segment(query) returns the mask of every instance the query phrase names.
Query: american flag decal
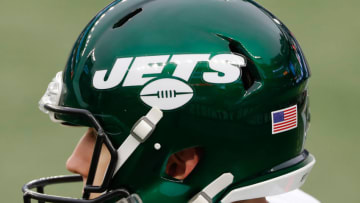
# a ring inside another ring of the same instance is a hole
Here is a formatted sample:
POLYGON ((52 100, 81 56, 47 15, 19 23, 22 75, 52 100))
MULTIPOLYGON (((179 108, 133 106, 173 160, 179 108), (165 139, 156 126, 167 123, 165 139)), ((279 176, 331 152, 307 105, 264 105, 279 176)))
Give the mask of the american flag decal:
POLYGON ((272 134, 276 134, 291 130, 292 129, 297 128, 297 105, 295 105, 281 110, 280 110, 272 112, 272 134))

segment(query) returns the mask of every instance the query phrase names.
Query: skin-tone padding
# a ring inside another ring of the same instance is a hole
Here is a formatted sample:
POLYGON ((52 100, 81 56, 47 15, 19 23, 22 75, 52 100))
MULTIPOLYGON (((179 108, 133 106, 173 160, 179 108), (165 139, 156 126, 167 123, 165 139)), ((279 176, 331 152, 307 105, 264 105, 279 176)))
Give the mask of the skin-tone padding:
POLYGON ((198 163, 200 159, 200 153, 199 149, 195 148, 189 148, 173 154, 168 160, 166 168, 166 174, 174 178, 179 180, 183 180, 191 173, 198 163))

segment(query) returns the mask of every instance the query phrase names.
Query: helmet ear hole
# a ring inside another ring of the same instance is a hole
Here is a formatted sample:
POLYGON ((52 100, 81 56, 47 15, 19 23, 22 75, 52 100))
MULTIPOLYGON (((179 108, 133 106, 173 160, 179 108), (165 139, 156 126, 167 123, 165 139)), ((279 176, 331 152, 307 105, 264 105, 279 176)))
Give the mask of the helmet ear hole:
POLYGON ((167 175, 177 180, 183 180, 185 179, 191 174, 198 164, 201 158, 202 154, 201 152, 202 152, 201 148, 197 147, 192 147, 194 148, 188 148, 177 152, 173 154, 168 158, 165 171, 166 175, 167 175))

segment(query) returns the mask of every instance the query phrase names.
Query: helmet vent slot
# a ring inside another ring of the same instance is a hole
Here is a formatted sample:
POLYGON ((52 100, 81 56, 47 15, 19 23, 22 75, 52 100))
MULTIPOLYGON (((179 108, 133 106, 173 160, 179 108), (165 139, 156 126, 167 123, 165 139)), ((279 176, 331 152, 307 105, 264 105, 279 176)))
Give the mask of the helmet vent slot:
POLYGON ((244 89, 247 90, 254 84, 255 80, 255 78, 251 72, 250 68, 251 69, 252 69, 254 65, 248 61, 246 66, 244 67, 242 67, 242 74, 241 78, 243 83, 244 89))
POLYGON ((215 34, 222 39, 227 41, 229 44, 229 48, 232 53, 241 55, 246 57, 246 66, 241 69, 242 70, 242 74, 241 79, 243 83, 244 88, 246 91, 250 89, 255 82, 260 80, 260 77, 255 64, 254 63, 251 59, 251 55, 243 45, 239 42, 231 38, 225 36, 221 34, 215 34))
POLYGON ((113 25, 113 29, 114 29, 118 28, 122 26, 132 18, 138 14, 143 10, 142 8, 138 8, 121 19, 116 23, 113 25))

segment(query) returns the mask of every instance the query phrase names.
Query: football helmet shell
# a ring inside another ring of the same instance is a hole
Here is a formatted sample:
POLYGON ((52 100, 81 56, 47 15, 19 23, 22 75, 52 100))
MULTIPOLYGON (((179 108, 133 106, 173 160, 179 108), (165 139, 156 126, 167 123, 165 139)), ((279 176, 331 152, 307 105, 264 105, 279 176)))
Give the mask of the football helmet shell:
MULTIPOLYGON (((229 173, 233 176, 211 197, 206 197, 207 201, 226 202, 278 194, 301 186, 316 160, 303 148, 310 117, 308 106, 307 84, 310 73, 307 62, 297 41, 284 24, 268 11, 254 2, 246 0, 227 1, 211 0, 176 0, 172 1, 162 0, 153 1, 147 0, 120 1, 116 0, 97 14, 81 33, 72 50, 61 79, 60 98, 41 102, 42 108, 51 112, 54 120, 66 124, 95 127, 99 134, 98 147, 104 142, 112 154, 112 161, 102 187, 92 187, 91 178, 84 190, 84 202, 90 192, 121 193, 120 197, 136 193, 143 202, 170 202, 203 201, 196 198, 215 180, 223 181, 222 175, 229 173), (173 153, 192 147, 200 147, 204 155, 190 176, 181 181, 168 176, 165 172, 167 160, 173 153), (241 196, 237 189, 259 184, 266 189, 266 181, 288 180, 288 173, 297 177, 294 187, 284 188, 266 193, 252 192, 250 196, 241 196), (273 112, 296 105, 295 126, 280 126, 280 133, 274 133, 274 123, 273 112), (140 146, 125 145, 143 121, 141 132, 146 131, 146 140, 135 136, 140 146), (157 124, 140 118, 151 110, 164 114, 157 124), (120 161, 119 149, 134 148, 124 162, 120 161), (155 144, 161 144, 161 149, 153 148, 155 144)), ((95 174, 97 150, 95 146, 91 172, 95 174)), ((24 187, 24 191, 29 191, 35 184, 24 187)), ((117 195, 111 195, 99 200, 110 199, 117 195)))

